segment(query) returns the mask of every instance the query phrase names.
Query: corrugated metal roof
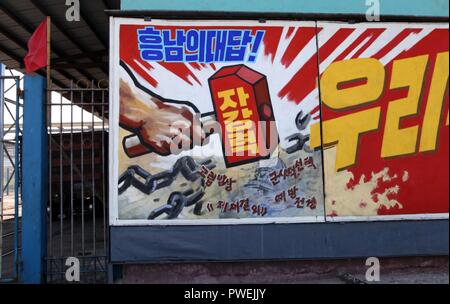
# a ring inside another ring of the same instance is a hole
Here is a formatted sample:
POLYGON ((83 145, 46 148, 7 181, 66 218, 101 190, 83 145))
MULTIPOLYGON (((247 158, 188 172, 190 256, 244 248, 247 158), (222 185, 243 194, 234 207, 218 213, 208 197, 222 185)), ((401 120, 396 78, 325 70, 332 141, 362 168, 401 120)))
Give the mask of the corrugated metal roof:
POLYGON ((81 21, 66 21, 66 12, 69 7, 65 5, 66 0, 0 0, 0 61, 8 67, 23 71, 23 58, 27 51, 27 41, 37 26, 44 20, 45 16, 52 16, 52 76, 54 84, 58 86, 69 86, 71 79, 77 81, 81 79, 89 81, 93 80, 98 81, 108 79, 108 62, 109 18, 104 11, 108 9, 119 9, 119 0, 80 0, 81 11, 81 21))

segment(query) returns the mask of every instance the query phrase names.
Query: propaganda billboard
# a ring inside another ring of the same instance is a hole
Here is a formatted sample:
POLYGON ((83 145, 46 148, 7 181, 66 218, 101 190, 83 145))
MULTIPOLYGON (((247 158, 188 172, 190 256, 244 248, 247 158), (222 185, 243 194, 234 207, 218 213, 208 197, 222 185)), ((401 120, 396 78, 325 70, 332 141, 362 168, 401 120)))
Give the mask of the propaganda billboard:
POLYGON ((354 25, 339 23, 286 21, 151 20, 114 18, 111 25, 110 156, 110 217, 112 225, 229 224, 319 222, 349 218, 365 219, 402 216, 448 216, 448 25, 432 24, 366 23, 354 25))
POLYGON ((115 142, 113 160, 117 178, 111 191, 118 191, 114 219, 131 222, 138 220, 153 223, 227 223, 231 222, 242 223, 284 221, 316 221, 324 219, 323 177, 321 149, 310 149, 309 144, 311 123, 320 121, 316 63, 304 69, 305 61, 316 56, 316 27, 314 22, 298 22, 294 23, 245 21, 165 21, 137 22, 131 19, 116 19, 114 27, 115 40, 113 61, 114 73, 112 135, 115 142), (298 81, 315 84, 308 92, 298 93, 298 81))

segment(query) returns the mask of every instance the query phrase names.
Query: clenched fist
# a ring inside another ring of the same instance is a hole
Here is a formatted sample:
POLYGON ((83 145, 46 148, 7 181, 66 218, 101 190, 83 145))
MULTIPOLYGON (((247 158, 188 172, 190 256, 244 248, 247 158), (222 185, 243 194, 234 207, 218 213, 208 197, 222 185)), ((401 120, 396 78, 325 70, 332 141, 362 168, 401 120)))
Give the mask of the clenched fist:
POLYGON ((144 144, 152 148, 157 153, 161 155, 177 154, 182 149, 190 149, 195 145, 201 145, 204 141, 206 136, 199 119, 199 115, 194 115, 194 111, 185 106, 175 105, 150 95, 142 97, 134 93, 128 83, 121 79, 120 82, 120 125, 124 128, 139 135, 144 144))

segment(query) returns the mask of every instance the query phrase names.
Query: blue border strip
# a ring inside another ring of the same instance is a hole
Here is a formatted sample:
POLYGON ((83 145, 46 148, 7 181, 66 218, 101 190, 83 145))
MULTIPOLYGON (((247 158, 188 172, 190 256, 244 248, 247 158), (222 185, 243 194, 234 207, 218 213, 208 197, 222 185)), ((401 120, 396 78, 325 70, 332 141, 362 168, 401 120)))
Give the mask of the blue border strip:
POLYGON ((449 255, 449 220, 423 221, 324 223, 251 225, 217 226, 181 226, 111 227, 111 262, 116 263, 166 262, 232 261, 306 259, 323 259, 356 258, 372 256, 376 257, 449 255))
MULTIPOLYGON (((121 0, 121 10, 140 10, 171 11, 178 12, 187 11, 210 12, 249 12, 260 13, 329 14, 354 14, 365 15, 368 8, 366 4, 366 0, 347 0, 343 1, 329 0, 320 0, 316 1, 306 0, 248 0, 244 1, 238 0, 173 0, 169 1, 165 0, 121 0)), ((449 4, 448 0, 379 0, 381 16, 404 16, 427 17, 449 17, 449 4)))

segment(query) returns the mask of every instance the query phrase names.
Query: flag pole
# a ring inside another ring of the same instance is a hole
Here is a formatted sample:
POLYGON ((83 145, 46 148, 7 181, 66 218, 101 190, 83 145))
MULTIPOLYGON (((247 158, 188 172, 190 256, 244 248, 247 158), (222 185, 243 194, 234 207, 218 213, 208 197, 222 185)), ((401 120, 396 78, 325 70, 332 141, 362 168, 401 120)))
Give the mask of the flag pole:
POLYGON ((47 36, 47 67, 46 71, 47 83, 47 123, 51 129, 51 90, 50 92, 51 86, 51 17, 47 15, 47 36))

